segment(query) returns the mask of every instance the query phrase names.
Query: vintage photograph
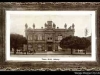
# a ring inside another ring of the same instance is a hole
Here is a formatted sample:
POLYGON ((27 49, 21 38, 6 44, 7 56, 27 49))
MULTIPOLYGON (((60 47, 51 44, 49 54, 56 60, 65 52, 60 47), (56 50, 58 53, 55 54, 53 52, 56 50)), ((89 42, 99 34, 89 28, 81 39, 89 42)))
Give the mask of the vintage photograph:
POLYGON ((6 11, 6 36, 7 34, 6 41, 7 41, 6 48, 6 60, 9 61, 96 61, 96 47, 95 40, 92 39, 96 39, 95 24, 95 11, 6 11))

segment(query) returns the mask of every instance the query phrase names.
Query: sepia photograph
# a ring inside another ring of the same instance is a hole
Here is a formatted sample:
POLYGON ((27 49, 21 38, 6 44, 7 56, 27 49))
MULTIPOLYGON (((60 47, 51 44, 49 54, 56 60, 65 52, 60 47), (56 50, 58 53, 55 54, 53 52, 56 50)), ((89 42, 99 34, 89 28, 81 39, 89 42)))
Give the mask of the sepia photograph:
POLYGON ((6 11, 6 51, 6 61, 96 61, 96 41, 93 39, 96 39, 95 22, 96 11, 14 11, 8 10, 10 11, 6 11))

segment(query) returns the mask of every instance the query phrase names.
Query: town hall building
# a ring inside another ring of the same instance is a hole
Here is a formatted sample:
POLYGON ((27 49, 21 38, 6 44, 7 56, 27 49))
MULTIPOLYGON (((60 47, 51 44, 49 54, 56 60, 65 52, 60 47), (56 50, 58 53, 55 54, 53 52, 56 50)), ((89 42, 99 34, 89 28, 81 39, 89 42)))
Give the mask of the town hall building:
POLYGON ((56 27, 56 24, 52 22, 54 21, 47 21, 47 23, 44 23, 44 27, 39 28, 41 29, 36 29, 35 26, 37 25, 33 24, 33 28, 28 27, 27 23, 26 25, 25 23, 25 37, 27 38, 28 42, 28 50, 32 50, 37 52, 46 51, 44 52, 49 51, 57 51, 62 50, 59 45, 59 42, 64 38, 71 35, 72 36, 74 36, 75 31, 74 26, 76 25, 73 24, 69 27, 67 29, 67 25, 65 22, 64 28, 60 29, 62 28, 56 27))

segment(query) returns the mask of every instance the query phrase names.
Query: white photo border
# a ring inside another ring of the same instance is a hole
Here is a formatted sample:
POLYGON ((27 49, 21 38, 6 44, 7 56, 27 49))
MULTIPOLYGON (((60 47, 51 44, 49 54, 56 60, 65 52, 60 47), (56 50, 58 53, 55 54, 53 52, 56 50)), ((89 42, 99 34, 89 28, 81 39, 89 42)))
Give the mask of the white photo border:
POLYGON ((70 61, 72 62, 75 61, 73 62, 77 61, 81 61, 79 62, 84 61, 97 61, 96 58, 96 54, 97 50, 96 45, 96 38, 97 40, 96 35, 96 11, 94 10, 95 11, 91 10, 93 11, 24 11, 26 12, 22 11, 14 11, 8 10, 4 13, 6 14, 5 20, 6 18, 6 37, 5 41, 6 39, 5 44, 6 44, 5 48, 5 52, 6 60, 4 61, 18 61, 16 62, 21 61, 19 62, 28 61, 67 61, 65 62, 70 61), (48 57, 35 57, 37 58, 33 57, 21 57, 23 58, 15 57, 11 57, 10 54, 10 14, 32 14, 32 16, 35 12, 35 16, 37 14, 42 14, 40 15, 45 14, 54 14, 52 15, 56 14, 57 16, 57 14, 61 15, 72 14, 70 15, 74 14, 78 14, 81 13, 80 14, 84 15, 85 14, 92 14, 91 22, 92 28, 92 38, 91 39, 92 43, 91 47, 92 49, 92 53, 91 51, 92 55, 91 57, 77 57, 79 58, 75 57, 70 58, 72 57, 62 57, 64 58, 60 57, 49 57, 49 55, 46 56, 48 57), (55 60, 55 59, 59 59, 60 60, 55 60), (76 12, 80 12, 79 13, 78 13, 76 12), (42 60, 45 59, 46 59, 46 60, 42 60), (47 59, 52 59, 50 60, 47 59))

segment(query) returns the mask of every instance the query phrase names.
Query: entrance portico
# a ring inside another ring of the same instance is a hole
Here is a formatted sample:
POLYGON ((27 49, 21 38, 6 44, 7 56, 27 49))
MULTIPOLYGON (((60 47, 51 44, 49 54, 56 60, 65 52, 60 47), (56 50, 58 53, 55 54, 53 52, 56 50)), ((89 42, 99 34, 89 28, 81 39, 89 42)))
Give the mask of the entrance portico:
POLYGON ((53 42, 47 42, 47 51, 53 51, 53 42))

